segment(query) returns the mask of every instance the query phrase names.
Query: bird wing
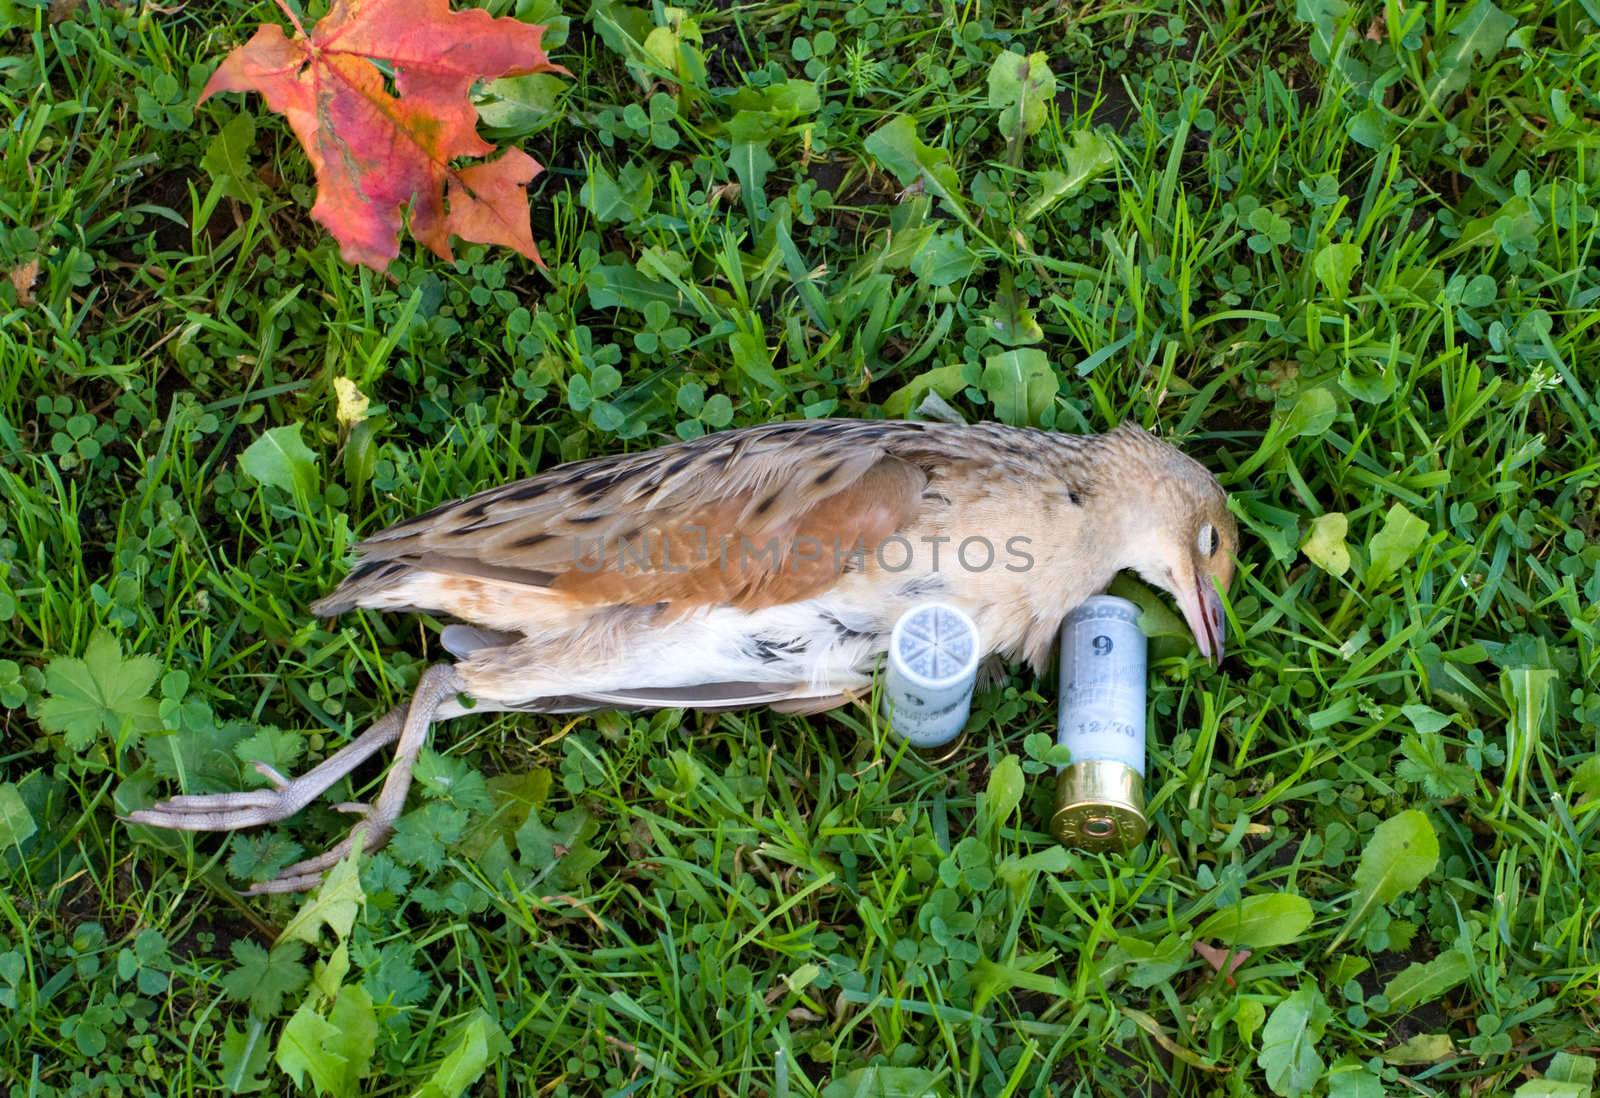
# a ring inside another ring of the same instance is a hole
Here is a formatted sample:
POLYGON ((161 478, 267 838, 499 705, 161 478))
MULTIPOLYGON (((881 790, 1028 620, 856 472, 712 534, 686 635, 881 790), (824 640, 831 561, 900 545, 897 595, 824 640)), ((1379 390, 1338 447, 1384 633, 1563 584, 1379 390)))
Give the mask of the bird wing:
POLYGON ((356 605, 397 605, 376 597, 417 571, 550 591, 583 605, 670 605, 682 611, 703 605, 729 605, 750 609, 803 599, 831 585, 842 571, 916 516, 929 474, 915 455, 926 446, 921 424, 837 420, 774 424, 718 434, 641 453, 570 464, 470 496, 383 530, 357 546, 358 565, 335 592, 312 608, 320 614, 335 614, 356 605))

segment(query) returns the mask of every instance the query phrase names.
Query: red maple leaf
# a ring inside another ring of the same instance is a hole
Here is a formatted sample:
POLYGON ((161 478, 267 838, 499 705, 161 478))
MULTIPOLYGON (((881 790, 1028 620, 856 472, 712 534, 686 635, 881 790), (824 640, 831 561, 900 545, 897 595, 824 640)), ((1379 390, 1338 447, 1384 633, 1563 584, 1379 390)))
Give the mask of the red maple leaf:
POLYGON ((450 236, 512 248, 543 266, 532 237, 525 187, 543 168, 521 149, 511 148, 496 160, 456 168, 458 158, 483 157, 496 150, 476 133, 477 114, 467 94, 474 80, 539 72, 571 73, 550 61, 540 42, 544 28, 477 10, 451 11, 447 0, 337 0, 308 37, 291 10, 283 7, 297 33, 290 39, 278 25, 263 24, 248 43, 229 54, 207 83, 200 101, 220 91, 258 91, 272 111, 284 115, 312 162, 319 188, 311 213, 338 240, 344 260, 383 270, 398 254, 402 210, 409 201, 412 235, 440 257, 451 259, 450 236), (374 61, 392 68, 394 95, 374 61))

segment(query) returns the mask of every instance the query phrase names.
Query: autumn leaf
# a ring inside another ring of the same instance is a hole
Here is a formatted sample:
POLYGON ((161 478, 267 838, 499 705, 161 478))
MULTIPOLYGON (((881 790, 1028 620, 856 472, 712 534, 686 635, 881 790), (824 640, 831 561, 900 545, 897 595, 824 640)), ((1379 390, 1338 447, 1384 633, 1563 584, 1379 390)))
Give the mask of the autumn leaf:
POLYGON ((11 269, 7 276, 15 292, 17 304, 24 307, 32 305, 35 301, 33 289, 39 275, 39 264, 36 258, 11 269))
POLYGON ((343 377, 337 377, 332 381, 337 401, 336 416, 340 426, 347 429, 352 428, 365 421, 370 402, 353 380, 343 377))
POLYGON ((345 260, 382 270, 398 255, 402 208, 409 204, 412 236, 442 258, 451 259, 450 237, 508 247, 542 264, 532 237, 525 187, 543 167, 516 147, 493 160, 456 168, 458 158, 483 158, 496 150, 476 133, 477 114, 467 94, 474 81, 537 72, 568 72, 550 61, 540 42, 544 28, 474 9, 452 13, 447 0, 337 0, 309 36, 290 12, 294 38, 275 24, 263 24, 249 42, 230 53, 208 81, 200 100, 222 91, 259 91, 272 111, 284 115, 312 162, 319 188, 310 214, 335 236, 345 260), (392 69, 395 94, 389 91, 375 60, 392 69))
POLYGON ((1233 973, 1251 957, 1253 951, 1246 949, 1231 950, 1213 946, 1206 942, 1197 940, 1191 943, 1194 952, 1203 958, 1217 972, 1223 975, 1230 986, 1234 984, 1233 973))

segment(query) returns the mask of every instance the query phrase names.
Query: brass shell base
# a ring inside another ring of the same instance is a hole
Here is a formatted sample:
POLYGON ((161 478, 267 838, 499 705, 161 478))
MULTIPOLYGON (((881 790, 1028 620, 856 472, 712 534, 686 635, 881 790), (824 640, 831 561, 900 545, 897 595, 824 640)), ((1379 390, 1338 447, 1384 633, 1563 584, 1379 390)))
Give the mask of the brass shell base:
POLYGON ((968 737, 967 731, 964 730, 945 743, 925 748, 911 745, 911 752, 925 764, 931 766, 943 764, 955 756, 966 744, 968 737))
POLYGON ((1051 832, 1064 846, 1102 853, 1121 853, 1130 850, 1142 841, 1148 829, 1141 776, 1129 766, 1112 760, 1087 760, 1069 765, 1059 772, 1056 781, 1056 806, 1051 822, 1051 832))

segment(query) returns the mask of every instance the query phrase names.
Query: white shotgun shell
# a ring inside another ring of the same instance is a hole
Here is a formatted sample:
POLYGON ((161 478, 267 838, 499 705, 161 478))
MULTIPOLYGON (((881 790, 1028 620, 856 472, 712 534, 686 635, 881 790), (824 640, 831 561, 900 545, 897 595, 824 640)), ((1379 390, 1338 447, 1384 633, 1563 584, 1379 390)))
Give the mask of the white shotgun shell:
POLYGON ((1056 809, 1051 829, 1062 843, 1094 850, 1121 851, 1137 845, 1147 830, 1142 787, 1146 763, 1146 726, 1147 640, 1138 624, 1139 608, 1127 599, 1103 595, 1089 598, 1067 616, 1061 632, 1058 743, 1070 749, 1070 762, 1058 772, 1056 809))
POLYGON ((966 613, 948 604, 931 602, 918 605, 901 616, 892 630, 888 651, 884 701, 893 730, 921 753, 935 752, 956 742, 968 718, 980 654, 980 637, 976 625, 966 613))

